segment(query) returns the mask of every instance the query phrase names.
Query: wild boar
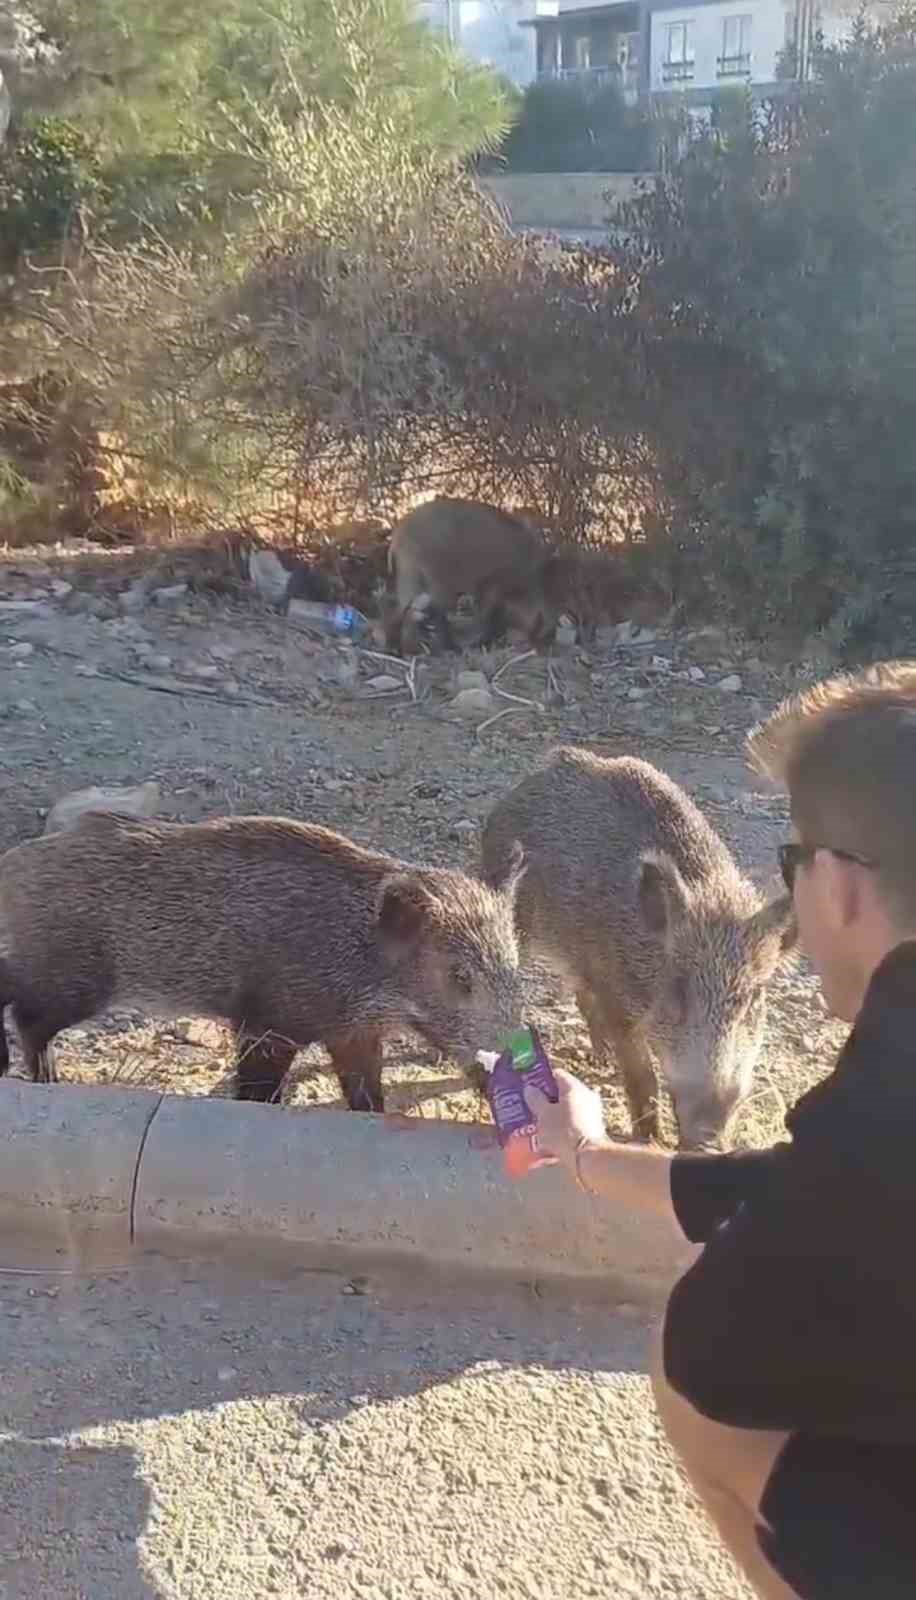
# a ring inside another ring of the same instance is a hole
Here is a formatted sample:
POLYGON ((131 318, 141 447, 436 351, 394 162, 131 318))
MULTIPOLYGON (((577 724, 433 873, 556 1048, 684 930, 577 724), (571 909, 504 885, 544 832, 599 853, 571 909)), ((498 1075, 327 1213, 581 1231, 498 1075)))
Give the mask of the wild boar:
POLYGON ((478 608, 480 627, 476 644, 492 644, 510 623, 524 631, 534 648, 550 644, 563 603, 557 591, 558 556, 537 526, 529 519, 473 500, 438 498, 416 507, 393 529, 387 562, 396 593, 388 624, 388 648, 414 654, 422 619, 433 624, 440 647, 456 648, 447 617, 462 595, 472 595, 478 608))
MULTIPOLYGON (((467 1066, 517 1019, 518 954, 513 909, 522 865, 517 851, 488 886, 458 871, 412 866, 318 826, 272 817, 229 817, 188 824, 143 821, 109 813, 90 813, 68 831, 23 843, 0 857, 0 1002, 11 1007, 32 1079, 48 1082, 55 1078, 51 1041, 59 1031, 121 1004, 160 1014, 202 1014, 230 1023, 237 1034, 238 1098, 272 1100, 298 1050, 315 1041, 325 1044, 350 1108, 382 1111, 382 1041, 387 1032, 411 1028, 467 1066)), ((3 1035, 0 1072, 8 1070, 8 1050, 3 1035)))
POLYGON ((559 748, 544 765, 501 798, 488 818, 482 841, 483 876, 495 884, 508 869, 511 848, 520 840, 528 865, 518 893, 516 914, 522 945, 573 985, 599 1059, 612 1051, 623 1077, 635 1130, 649 1138, 658 1135, 656 1064, 670 1088, 683 1148, 700 1148, 720 1140, 735 1109, 747 1096, 764 1034, 767 982, 796 940, 795 920, 788 897, 765 904, 694 803, 670 778, 644 761, 630 758, 604 759, 580 749, 559 748))

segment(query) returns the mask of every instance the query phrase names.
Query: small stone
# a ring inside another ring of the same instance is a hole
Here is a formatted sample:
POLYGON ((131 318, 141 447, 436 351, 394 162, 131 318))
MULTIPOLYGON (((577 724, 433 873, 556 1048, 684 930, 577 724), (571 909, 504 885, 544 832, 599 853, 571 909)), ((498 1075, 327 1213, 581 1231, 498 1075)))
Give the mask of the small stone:
POLYGON ((178 604, 189 595, 189 585, 185 582, 175 584, 153 589, 151 596, 152 601, 156 606, 166 607, 178 604))
POLYGON ((171 671, 173 665, 172 658, 166 654, 153 653, 143 657, 142 664, 146 670, 156 673, 166 673, 171 671))
POLYGON ((237 1375, 237 1369, 232 1366, 220 1366, 217 1371, 217 1380, 221 1383, 226 1383, 232 1381, 237 1375))
POLYGON ((221 675, 221 669, 216 665, 198 662, 189 662, 181 669, 184 674, 205 681, 216 681, 221 675))
POLYGON ((2 600, 0 604, 0 618, 7 616, 28 617, 48 616, 52 614, 50 606, 44 601, 28 600, 2 600))
POLYGON ((458 692, 468 690, 488 690, 488 680, 484 671, 465 669, 458 672, 456 678, 456 688, 458 692))
POLYGON ((478 826, 476 822, 469 818, 462 818, 455 823, 453 827, 453 832, 460 837, 467 837, 476 833, 478 826))
POLYGON ((495 706, 495 699, 487 688, 467 688, 459 692, 451 702, 450 709, 464 719, 475 721, 493 713, 495 706))
POLYGON ((50 588, 54 598, 61 600, 66 599, 73 591, 73 584, 64 580, 57 579, 53 579, 50 584, 50 588))
POLYGON ((381 674, 367 680, 365 687, 372 692, 385 693, 404 688, 403 680, 387 674, 381 674))
POLYGON ((650 670, 656 673, 665 674, 671 672, 671 663, 669 659, 665 657, 657 655, 653 655, 650 664, 650 670))
POLYGON ((235 680, 227 679, 222 685, 223 692, 230 697, 234 697, 241 693, 240 686, 235 680))
POLYGON ((9 654, 11 658, 17 661, 25 661, 34 654, 35 648, 33 644, 26 642, 20 642, 10 647, 9 654))
POLYGON ((728 693, 739 693, 742 689, 742 680, 739 675, 733 673, 720 680, 718 687, 720 691, 728 693))
POLYGON ((98 667, 89 663, 78 663, 73 669, 74 675, 89 678, 95 678, 101 676, 98 667))
POLYGON ((634 686, 628 690, 626 698, 631 701, 640 701, 646 697, 649 693, 648 688, 634 686))
POLYGON ((260 597, 270 604, 280 606, 286 599, 289 588, 291 575, 274 551, 267 549, 252 549, 248 556, 248 572, 249 580, 260 597))
POLYGON ((349 645, 342 645, 334 652, 332 676, 341 687, 348 688, 355 687, 359 680, 359 662, 354 648, 349 645))
POLYGON ((48 834, 69 829, 86 813, 104 810, 141 818, 154 816, 162 802, 158 783, 149 781, 132 788, 96 786, 70 793, 58 801, 49 813, 44 832, 48 834))
POLYGON ((145 580, 136 580, 123 592, 117 597, 117 604, 122 613, 129 615, 140 611, 146 606, 149 596, 149 587, 145 580))
POLYGON ((690 681, 696 683, 703 683, 706 679, 706 674, 702 668, 698 666, 692 666, 688 668, 687 676, 690 681))
POLYGON ((187 1044, 216 1051, 222 1049, 226 1042, 226 1030, 218 1023, 207 1018, 193 1017, 185 1019, 176 1019, 172 1030, 176 1039, 187 1044))

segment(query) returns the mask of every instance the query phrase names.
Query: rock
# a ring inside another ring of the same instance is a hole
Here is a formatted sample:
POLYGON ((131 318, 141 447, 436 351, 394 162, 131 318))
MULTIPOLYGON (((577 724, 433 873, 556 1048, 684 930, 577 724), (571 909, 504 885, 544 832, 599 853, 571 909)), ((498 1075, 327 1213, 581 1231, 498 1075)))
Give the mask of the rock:
POLYGON ((95 678, 100 676, 99 668, 95 665, 90 663, 78 663, 73 669, 74 675, 89 678, 95 678))
POLYGON ((706 678, 706 674, 703 669, 698 666, 692 666, 688 668, 687 676, 690 681, 696 683, 700 683, 704 682, 706 678))
POLYGON ((486 675, 483 671, 466 669, 458 672, 456 676, 456 688, 458 692, 468 690, 488 690, 488 680, 486 675))
POLYGON ((404 688, 404 681, 391 675, 381 674, 367 680, 365 687, 372 692, 385 693, 404 688))
POLYGON ((626 698, 631 701, 639 701, 645 698, 650 693, 647 688, 634 686, 628 690, 626 698))
POLYGON ((650 670, 655 673, 664 674, 671 672, 671 663, 668 658, 658 655, 653 655, 650 664, 650 670))
POLYGON ((454 824, 452 832, 460 837, 468 837, 477 833, 478 825, 474 820, 468 818, 462 818, 454 824))
POLYGON ((227 1041, 227 1030, 219 1023, 204 1017, 194 1017, 185 1019, 176 1019, 172 1031, 176 1039, 187 1044, 216 1051, 224 1049, 227 1041))
POLYGON ((460 691, 450 703, 450 709, 464 719, 475 721, 482 719, 493 713, 496 703, 494 696, 486 688, 468 688, 460 691))
POLYGON ((60 600, 66 599, 73 591, 74 585, 64 580, 56 579, 52 579, 50 586, 51 592, 55 599, 60 600))
POLYGON ((118 608, 126 615, 134 614, 144 609, 149 598, 149 586, 145 580, 139 579, 130 584, 128 588, 118 596, 117 601, 118 608))
POLYGON ((277 606, 283 605, 287 598, 291 575, 274 551, 267 549, 252 549, 248 556, 248 570, 249 580, 259 596, 269 604, 277 606))
POLYGON ((221 670, 217 665, 199 662, 191 662, 184 665, 180 670, 184 675, 191 676, 203 681, 214 681, 220 678, 221 670))
POLYGON ((142 661, 144 668, 155 673, 166 673, 171 671, 173 665, 172 658, 166 654, 154 654, 144 654, 142 661))
POLYGON ((151 597, 153 604, 162 607, 177 605, 189 595, 189 586, 185 581, 152 590, 151 597))
POLYGON ((354 688, 359 680, 359 661, 355 649, 350 645, 340 645, 333 654, 332 660, 333 664, 330 676, 343 688, 354 688))
POLYGON ((739 693, 742 689, 742 680, 739 675, 733 673, 722 679, 717 686, 720 691, 728 693, 739 693))
POLYGON ((161 793, 157 783, 149 781, 132 788, 98 786, 72 792, 58 801, 49 812, 44 831, 47 834, 69 829, 84 815, 90 812, 109 810, 140 818, 155 816, 161 802, 161 793))
POLYGON ((1 600, 0 605, 0 617, 23 618, 49 617, 53 615, 52 609, 46 600, 1 600))
POLYGON ((34 654, 35 648, 33 644, 26 642, 21 642, 15 644, 10 647, 9 652, 10 657, 17 661, 22 661, 26 660, 34 654))

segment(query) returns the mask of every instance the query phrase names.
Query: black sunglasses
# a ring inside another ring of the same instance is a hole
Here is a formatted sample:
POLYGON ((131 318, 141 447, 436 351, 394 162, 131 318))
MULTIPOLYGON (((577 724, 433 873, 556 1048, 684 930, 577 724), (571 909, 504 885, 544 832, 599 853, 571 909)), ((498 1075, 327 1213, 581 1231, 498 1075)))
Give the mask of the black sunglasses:
POLYGON ((825 850, 838 858, 873 870, 877 863, 856 853, 825 845, 796 842, 788 842, 780 846, 778 854, 780 870, 786 887, 789 893, 793 892, 797 872, 799 867, 811 862, 819 850, 825 850))

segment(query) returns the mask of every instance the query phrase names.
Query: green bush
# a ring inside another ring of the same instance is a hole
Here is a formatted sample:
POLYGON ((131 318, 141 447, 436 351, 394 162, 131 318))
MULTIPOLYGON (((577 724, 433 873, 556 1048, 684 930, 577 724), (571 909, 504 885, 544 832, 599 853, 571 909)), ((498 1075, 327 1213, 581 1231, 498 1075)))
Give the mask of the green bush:
POLYGON ((78 128, 64 120, 50 117, 41 119, 0 152, 0 250, 4 266, 10 271, 25 252, 41 252, 59 245, 70 232, 80 207, 92 203, 100 194, 100 165, 94 146, 78 128))
POLYGON ((648 167, 650 152, 650 122, 644 113, 626 105, 620 90, 615 82, 591 83, 586 79, 535 82, 524 92, 515 121, 499 152, 502 165, 511 172, 564 172, 641 171, 648 167))
POLYGON ((681 508, 668 552, 683 585, 762 629, 824 630, 829 643, 851 654, 882 644, 911 646, 916 605, 916 31, 912 14, 883 29, 858 28, 847 45, 821 52, 815 81, 775 102, 764 119, 740 106, 694 142, 679 165, 626 210, 630 239, 625 262, 638 288, 649 381, 657 401, 652 445, 681 508))

